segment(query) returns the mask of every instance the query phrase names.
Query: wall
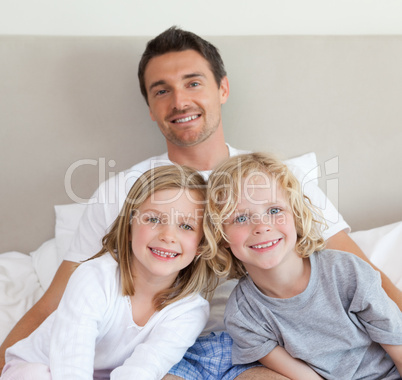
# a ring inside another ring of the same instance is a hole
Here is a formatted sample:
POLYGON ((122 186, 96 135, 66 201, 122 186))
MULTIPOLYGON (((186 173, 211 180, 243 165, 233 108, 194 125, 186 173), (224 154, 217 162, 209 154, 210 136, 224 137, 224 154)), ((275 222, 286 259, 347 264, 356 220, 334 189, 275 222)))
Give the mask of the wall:
POLYGON ((336 1, 324 0, 201 0, 69 0, 0 0, 0 34, 35 35, 135 35, 142 36, 155 35, 173 24, 203 35, 355 35, 402 34, 401 16, 402 12, 402 0, 340 0, 336 1))
MULTIPOLYGON (((141 120, 148 121, 148 114, 141 98, 132 68, 140 53, 134 56, 130 49, 111 49, 103 39, 95 48, 91 45, 82 49, 77 56, 68 56, 69 50, 57 50, 62 44, 55 44, 54 66, 46 60, 48 47, 30 49, 30 39, 38 35, 55 36, 148 36, 157 34, 174 23, 202 35, 402 35, 402 0, 356 0, 340 1, 314 0, 250 0, 246 2, 223 0, 169 0, 118 0, 106 2, 101 0, 0 0, 0 37, 10 35, 29 35, 22 50, 24 59, 17 55, 5 54, 6 59, 0 60, 0 99, 0 117, 10 121, 0 126, 0 141, 11 146, 20 163, 28 161, 46 175, 50 168, 57 169, 62 164, 57 155, 51 154, 48 149, 39 150, 30 136, 37 136, 42 143, 52 136, 56 138, 62 137, 65 144, 75 148, 77 157, 110 157, 101 151, 93 138, 89 144, 81 146, 72 138, 74 129, 64 128, 52 118, 60 118, 71 126, 78 126, 77 119, 85 124, 80 133, 87 134, 87 122, 100 128, 100 119, 104 129, 101 134, 116 139, 126 135, 133 125, 140 125, 138 114, 133 115, 132 103, 141 106, 141 120), (119 83, 114 76, 107 77, 108 84, 100 88, 97 100, 92 100, 91 83, 82 86, 82 82, 94 80, 93 84, 104 83, 93 76, 105 79, 111 68, 125 73, 119 83), (38 112, 36 121, 51 133, 39 136, 28 113, 42 108, 46 111, 38 112), (10 78, 26 85, 30 80, 51 81, 53 91, 43 83, 20 90, 10 78), (109 113, 108 102, 117 107, 113 121, 108 114, 101 118, 91 105, 92 101, 99 102, 96 108, 109 113), (67 108, 64 113, 50 108, 44 99, 48 96, 61 100, 60 104, 67 108), (117 137, 109 125, 118 125, 126 131, 117 137), (37 155, 45 164, 32 160, 31 153, 37 155), (26 108, 21 112, 21 96, 26 100, 26 108), (82 68, 75 73, 71 69, 75 64, 82 68), (16 76, 7 75, 8 69, 16 71, 16 76), (11 129, 16 140, 7 139, 11 129), (128 73, 132 74, 132 82, 127 82, 128 73), (12 98, 9 89, 19 94, 12 98), (19 70, 20 65, 25 66, 26 73, 19 70), (14 104, 15 108, 7 107, 8 102, 14 104), (36 53, 40 59, 36 60, 32 58, 36 53), (21 129, 13 129, 16 123, 21 129)), ((59 177, 50 177, 55 188, 47 202, 47 208, 41 207, 39 196, 35 195, 35 201, 41 212, 28 211, 12 216, 14 220, 27 220, 37 233, 38 240, 29 244, 35 247, 46 238, 51 238, 54 224, 43 225, 37 221, 45 212, 50 219, 53 215, 53 205, 66 202, 62 186, 66 167, 57 171, 59 177)), ((353 116, 367 120, 376 127, 375 119, 368 116, 396 115, 400 121, 399 107, 392 107, 398 102, 400 89, 392 77, 393 73, 399 78, 401 71, 386 70, 394 92, 386 91, 388 101, 379 92, 380 102, 376 101, 374 93, 365 91, 360 92, 376 107, 363 108, 356 115, 349 109, 353 116), (377 108, 390 108, 391 112, 383 112, 377 108)), ((282 99, 287 100, 286 96, 279 96, 272 83, 281 88, 295 89, 292 67, 281 76, 272 60, 280 57, 280 52, 267 51, 269 66, 276 70, 266 70, 263 75, 274 75, 267 87, 259 87, 256 92, 271 105, 282 99)), ((299 54, 286 55, 286 45, 282 40, 278 46, 284 49, 287 64, 293 64, 296 73, 302 70, 305 82, 314 84, 321 71, 308 64, 300 65, 300 57, 309 58, 309 54, 300 44, 295 51, 299 54)), ((399 195, 392 219, 373 219, 368 207, 365 226, 352 223, 353 210, 349 210, 341 199, 340 210, 355 228, 366 228, 400 219, 401 199, 399 195)), ((9 217, 0 206, 3 216, 0 220, 0 236, 8 244, 7 249, 29 250, 13 243, 16 238, 21 240, 20 227, 11 228, 9 217), (15 238, 4 232, 3 225, 14 231, 15 238)), ((241 96, 248 93, 237 89, 245 83, 231 72, 240 64, 235 52, 231 65, 225 55, 232 91, 229 102, 242 104, 241 96)), ((378 55, 368 49, 374 56, 370 61, 376 73, 397 65, 394 55, 390 49, 392 59, 387 60, 382 47, 378 55), (376 71, 377 58, 382 60, 376 71)), ((358 63, 360 59, 342 61, 342 54, 319 69, 330 69, 336 60, 341 61, 336 69, 343 69, 343 63, 348 64, 360 75, 351 76, 352 81, 366 73, 358 63)), ((0 185, 1 198, 8 200, 13 193, 24 190, 13 177, 10 182, 3 178, 0 185)), ((346 113, 328 113, 326 127, 353 124, 346 113)), ((366 141, 359 141, 365 151, 375 147, 378 140, 385 147, 378 128, 366 135, 366 141)), ((294 116, 312 96, 292 90, 291 97, 298 102, 289 108, 294 116)), ((271 109, 268 115, 274 125, 282 124, 285 131, 295 124, 288 115, 283 118, 278 107, 279 117, 271 109)), ((238 130, 233 130, 233 145, 247 148, 241 127, 244 123, 238 118, 238 130)), ((15 173, 19 163, 6 154, 2 158, 10 173, 15 173)), ((388 143, 394 145, 400 142, 400 130, 387 136, 388 143)), ((83 175, 74 179, 83 185, 89 194, 94 190, 83 175)), ((113 170, 121 170, 133 163, 118 159, 118 151, 113 158, 120 163, 113 170)), ((311 114, 299 119, 299 124, 309 128, 311 114)), ((347 189, 341 189, 342 196, 349 199, 357 198, 347 189)), ((395 148, 387 150, 389 155, 401 160, 395 148)), ((323 57, 311 57, 312 63, 321 65, 323 57)), ((225 125, 229 125, 229 108, 225 105, 225 125)), ((158 132, 154 129, 142 140, 151 139, 158 132)), ((49 182, 38 182, 37 194, 42 194, 40 187, 49 182)), ((384 80, 380 75, 376 85, 382 88, 384 80)), ((350 83, 346 83, 347 94, 353 95, 350 83)), ((332 91, 332 96, 343 98, 343 93, 332 91)), ((243 44, 243 51, 253 55, 252 50, 243 44)), ((156 151, 164 145, 160 139, 158 147, 151 146, 156 151)), ((344 169, 351 161, 347 160, 340 163, 344 169)), ((14 44, 3 43, 5 51, 14 44)), ((249 107, 256 106, 248 95, 249 107)), ((236 46, 240 46, 242 38, 236 38, 236 46)), ((327 47, 325 43, 322 48, 318 46, 320 53, 327 47)), ((318 150, 315 146, 308 150, 318 150)), ((350 182, 341 180, 348 186, 350 182)), ((322 97, 319 102, 327 100, 322 97)))
MULTIPOLYGON (((237 36, 215 37, 209 39, 220 48, 229 75, 231 94, 223 109, 223 122, 226 140, 232 145, 244 149, 273 152, 284 159, 312 151, 316 152, 321 170, 320 185, 354 230, 366 229, 402 220, 402 177, 399 172, 402 165, 402 110, 400 106, 402 95, 402 36, 237 36)), ((144 159, 165 151, 165 142, 156 125, 152 122, 139 90, 136 68, 148 37, 110 37, 0 36, 0 160, 2 167, 0 186, 0 251, 15 250, 29 252, 54 235, 54 205, 76 202, 89 197, 104 179, 144 159)))

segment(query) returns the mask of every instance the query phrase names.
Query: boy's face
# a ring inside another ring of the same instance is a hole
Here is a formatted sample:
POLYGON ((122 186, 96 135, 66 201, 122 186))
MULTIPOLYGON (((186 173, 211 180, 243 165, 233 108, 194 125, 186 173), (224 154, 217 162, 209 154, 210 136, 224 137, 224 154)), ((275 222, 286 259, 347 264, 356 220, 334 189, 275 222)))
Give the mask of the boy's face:
POLYGON ((151 120, 156 121, 170 148, 183 147, 190 147, 204 141, 212 135, 217 129, 222 127, 221 118, 221 105, 226 102, 229 91, 227 79, 225 76, 219 88, 216 82, 208 62, 197 52, 192 49, 179 52, 171 52, 152 58, 147 65, 144 77, 148 98, 151 120))
POLYGON ((289 206, 285 193, 272 177, 263 174, 254 174, 242 180, 239 202, 234 212, 224 224, 223 229, 228 238, 231 251, 244 265, 250 276, 261 274, 269 270, 291 263, 295 259, 300 259, 295 250, 297 235, 293 213, 289 206))

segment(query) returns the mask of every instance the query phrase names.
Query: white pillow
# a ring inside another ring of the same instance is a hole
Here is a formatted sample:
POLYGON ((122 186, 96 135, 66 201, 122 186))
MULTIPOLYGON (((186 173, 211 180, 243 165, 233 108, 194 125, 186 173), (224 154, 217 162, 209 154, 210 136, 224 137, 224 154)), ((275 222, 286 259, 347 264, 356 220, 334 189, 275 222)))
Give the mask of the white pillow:
POLYGON ((55 229, 55 235, 57 251, 57 255, 60 262, 62 261, 66 253, 70 246, 72 239, 77 228, 81 218, 86 208, 86 204, 73 203, 75 204, 57 205, 55 207, 56 220, 55 229))
POLYGON ((359 231, 350 233, 351 238, 355 241, 367 256, 379 269, 383 271, 398 288, 402 291, 402 221, 399 222, 365 231, 359 231))
POLYGON ((55 238, 46 241, 36 250, 30 253, 32 260, 32 264, 37 275, 42 289, 46 291, 49 286, 71 243, 73 237, 86 206, 85 204, 68 204, 66 205, 58 205, 54 206, 56 215, 55 232, 55 238))

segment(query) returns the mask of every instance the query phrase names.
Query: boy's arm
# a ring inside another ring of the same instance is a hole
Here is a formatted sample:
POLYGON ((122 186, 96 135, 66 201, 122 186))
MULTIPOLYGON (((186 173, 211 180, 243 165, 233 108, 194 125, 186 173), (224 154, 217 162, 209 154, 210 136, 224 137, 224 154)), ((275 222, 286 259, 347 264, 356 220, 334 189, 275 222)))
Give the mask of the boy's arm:
POLYGON ((349 252, 354 254, 368 263, 376 270, 381 274, 382 286, 385 291, 390 298, 397 304, 400 310, 402 310, 402 293, 383 272, 376 267, 367 257, 360 248, 350 237, 345 231, 341 231, 336 234, 328 239, 326 248, 349 252))
POLYGON ((393 361, 398 371, 400 376, 402 376, 402 345, 392 345, 380 344, 389 355, 393 361))
POLYGON ((68 261, 63 261, 57 271, 51 284, 48 289, 37 303, 22 317, 9 334, 0 347, 0 374, 5 363, 5 353, 6 349, 22 339, 30 335, 58 306, 69 279, 76 267, 76 263, 68 261))
POLYGON ((321 379, 323 378, 319 375, 305 363, 303 361, 293 358, 283 347, 277 346, 266 356, 259 360, 263 365, 275 371, 276 372, 294 380, 308 380, 321 379))

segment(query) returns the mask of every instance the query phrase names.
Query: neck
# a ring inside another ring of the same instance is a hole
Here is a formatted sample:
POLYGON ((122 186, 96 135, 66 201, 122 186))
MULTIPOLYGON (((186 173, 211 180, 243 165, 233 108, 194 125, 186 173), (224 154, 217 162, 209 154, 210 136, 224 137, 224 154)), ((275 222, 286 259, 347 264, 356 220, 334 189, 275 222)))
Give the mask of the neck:
POLYGON ((133 281, 134 283, 135 291, 134 295, 130 296, 131 304, 131 309, 133 321, 139 326, 145 326, 149 320, 156 311, 154 303, 154 298, 156 294, 165 289, 170 285, 163 282, 157 281, 139 277, 134 277, 133 281))
POLYGON ((262 271, 265 273, 256 273, 254 272, 250 275, 254 282, 261 292, 270 297, 284 299, 293 297, 303 292, 307 287, 309 282, 311 271, 311 266, 309 258, 299 258, 297 265, 293 265, 285 271, 280 268, 275 268, 262 271))
POLYGON ((206 140, 193 146, 187 147, 178 147, 168 141, 167 144, 169 160, 180 165, 185 165, 197 170, 211 170, 227 158, 229 157, 229 152, 225 142, 222 127, 214 133, 213 138, 211 138, 212 136, 206 140))

